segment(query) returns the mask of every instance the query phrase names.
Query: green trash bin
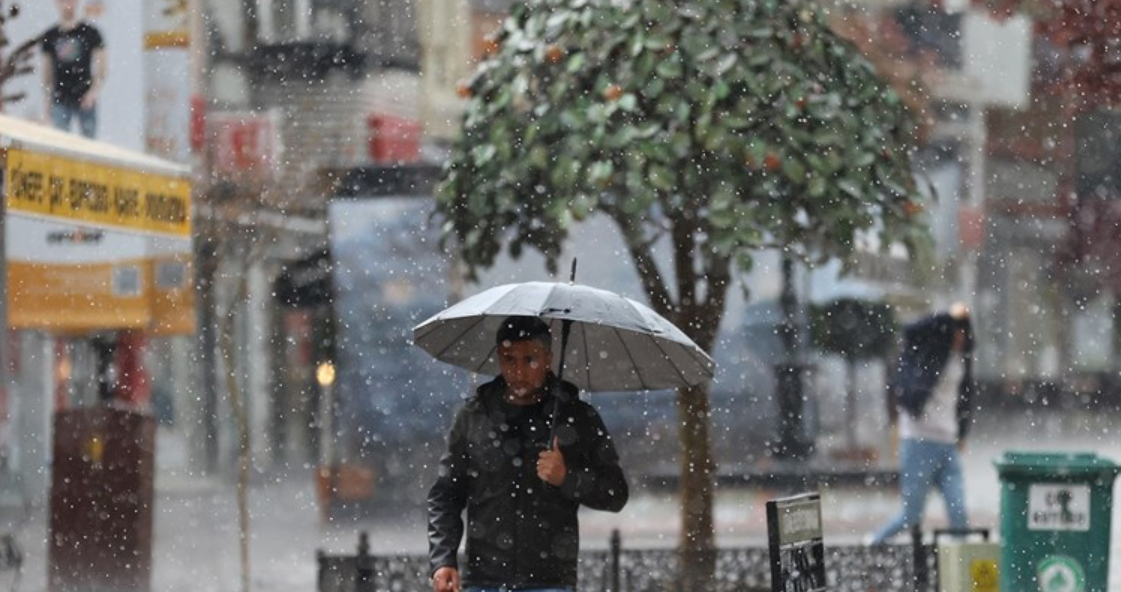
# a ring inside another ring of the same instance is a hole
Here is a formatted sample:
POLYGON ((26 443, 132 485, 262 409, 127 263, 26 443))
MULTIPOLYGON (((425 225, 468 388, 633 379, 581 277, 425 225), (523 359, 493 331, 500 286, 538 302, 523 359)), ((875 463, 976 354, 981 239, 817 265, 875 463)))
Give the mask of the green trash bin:
POLYGON ((1092 453, 1042 453, 1008 452, 996 464, 1001 482, 1001 537, 1000 592, 1107 592, 1109 571, 1111 512, 1113 482, 1121 467, 1092 453))

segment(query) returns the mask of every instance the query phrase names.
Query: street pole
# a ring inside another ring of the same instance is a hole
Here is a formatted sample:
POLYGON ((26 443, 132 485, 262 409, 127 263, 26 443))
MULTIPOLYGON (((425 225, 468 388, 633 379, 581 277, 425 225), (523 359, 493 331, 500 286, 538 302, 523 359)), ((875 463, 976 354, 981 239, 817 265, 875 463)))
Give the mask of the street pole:
POLYGON ((316 471, 317 489, 319 496, 320 514, 322 522, 329 522, 331 515, 331 509, 335 495, 338 470, 334 462, 334 417, 333 386, 336 376, 335 365, 329 361, 323 361, 318 364, 316 371, 316 380, 320 388, 318 411, 319 439, 319 465, 316 471))
POLYGON ((776 384, 775 394, 778 402, 778 431, 777 440, 772 447, 772 454, 778 458, 800 460, 808 458, 812 451, 812 440, 806 435, 805 422, 805 399, 803 385, 803 368, 800 350, 797 303, 794 274, 794 259, 788 254, 781 254, 782 288, 779 300, 782 317, 779 331, 785 356, 783 363, 776 365, 774 369, 776 384))
POLYGON ((189 39, 190 127, 189 134, 194 193, 196 207, 192 240, 194 244, 197 324, 195 377, 199 378, 202 402, 197 423, 201 428, 192 440, 196 444, 191 448, 202 453, 202 466, 207 474, 216 474, 220 467, 219 394, 217 371, 217 338, 215 328, 217 323, 216 280, 219 254, 212 235, 216 232, 209 198, 211 194, 210 155, 206 139, 205 116, 209 93, 208 66, 207 5, 205 0, 188 0, 187 22, 189 39))
POLYGON ((320 431, 320 465, 331 469, 334 463, 334 415, 333 384, 336 374, 334 364, 328 361, 324 361, 319 364, 316 371, 316 379, 321 389, 319 405, 320 431))

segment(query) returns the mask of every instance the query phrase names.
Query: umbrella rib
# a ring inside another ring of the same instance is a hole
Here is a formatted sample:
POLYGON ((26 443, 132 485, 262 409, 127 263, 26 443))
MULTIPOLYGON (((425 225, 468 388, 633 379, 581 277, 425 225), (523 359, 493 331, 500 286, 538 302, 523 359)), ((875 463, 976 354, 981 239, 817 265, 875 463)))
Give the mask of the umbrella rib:
POLYGON ((616 334, 629 361, 632 368, 635 368, 635 373, 642 388, 647 389, 646 382, 640 370, 640 367, 625 339, 623 334, 617 328, 613 328, 613 330, 616 334))
MULTIPOLYGON (((676 364, 670 363, 669 365, 676 373, 681 381, 687 385, 692 386, 690 381, 676 364)), ((661 352, 667 361, 672 360, 667 350, 663 346, 661 340, 657 339, 653 339, 654 343, 661 352)))
POLYGON ((483 374, 482 370, 485 365, 495 351, 497 347, 492 347, 487 353, 487 355, 482 357, 478 365, 474 367, 471 371, 477 374, 483 374))
POLYGON ((486 317, 485 315, 479 315, 475 321, 471 323, 456 335, 454 339, 448 341, 448 345, 442 349, 434 356, 438 359, 442 357, 446 352, 454 346, 469 332, 484 321, 486 317))

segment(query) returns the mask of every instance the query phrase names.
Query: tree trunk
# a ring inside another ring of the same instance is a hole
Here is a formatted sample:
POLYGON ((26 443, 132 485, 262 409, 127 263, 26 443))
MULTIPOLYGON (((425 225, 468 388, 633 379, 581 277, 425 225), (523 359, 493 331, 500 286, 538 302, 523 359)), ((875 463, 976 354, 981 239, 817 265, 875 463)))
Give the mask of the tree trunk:
MULTIPOLYGON (((713 517, 716 467, 711 438, 711 406, 709 396, 709 384, 677 389, 676 402, 679 430, 680 454, 680 497, 682 525, 678 548, 680 570, 676 583, 678 592, 699 592, 711 590, 715 575, 716 551, 713 517)), ((682 307, 675 319, 677 325, 688 329, 695 343, 705 351, 711 350, 723 311, 723 285, 711 288, 711 301, 706 304, 682 307), (709 308, 712 303, 720 303, 719 307, 709 308)))
POLYGON ((681 479, 680 492, 683 520, 679 550, 681 570, 678 582, 679 592, 698 592, 710 589, 715 570, 715 548, 713 510, 716 468, 712 453, 710 434, 710 404, 706 385, 678 389, 676 399, 680 430, 681 454, 681 479))
MULTIPOLYGON (((673 298, 650 250, 651 243, 634 232, 627 217, 621 214, 615 219, 627 245, 651 307, 679 327, 704 351, 711 352, 725 308, 731 261, 709 252, 703 259, 703 271, 699 274, 694 265, 697 248, 696 237, 703 230, 696 220, 676 220, 673 231, 674 257, 674 277, 677 289, 677 300, 673 298), (697 301, 701 284, 705 287, 703 300, 697 301)), ((713 588, 716 555, 713 514, 716 466, 710 434, 711 417, 708 384, 677 390, 676 402, 679 430, 681 470, 680 493, 682 528, 678 548, 680 569, 676 585, 679 592, 699 592, 713 588)))

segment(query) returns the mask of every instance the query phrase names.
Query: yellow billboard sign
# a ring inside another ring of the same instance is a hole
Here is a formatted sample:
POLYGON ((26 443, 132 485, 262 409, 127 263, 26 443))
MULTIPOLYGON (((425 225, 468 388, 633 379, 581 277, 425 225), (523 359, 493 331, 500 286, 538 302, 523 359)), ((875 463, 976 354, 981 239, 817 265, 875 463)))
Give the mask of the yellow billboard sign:
POLYGON ((190 187, 187 181, 175 177, 156 175, 63 158, 56 155, 36 153, 13 149, 8 151, 6 168, 8 176, 7 206, 9 212, 16 211, 57 217, 80 223, 139 231, 150 231, 183 236, 190 236, 190 187))
POLYGON ((193 333, 194 327, 191 238, 190 185, 185 179, 12 147, 5 152, 5 172, 7 287, 9 326, 71 332, 137 328, 156 334, 193 333))

